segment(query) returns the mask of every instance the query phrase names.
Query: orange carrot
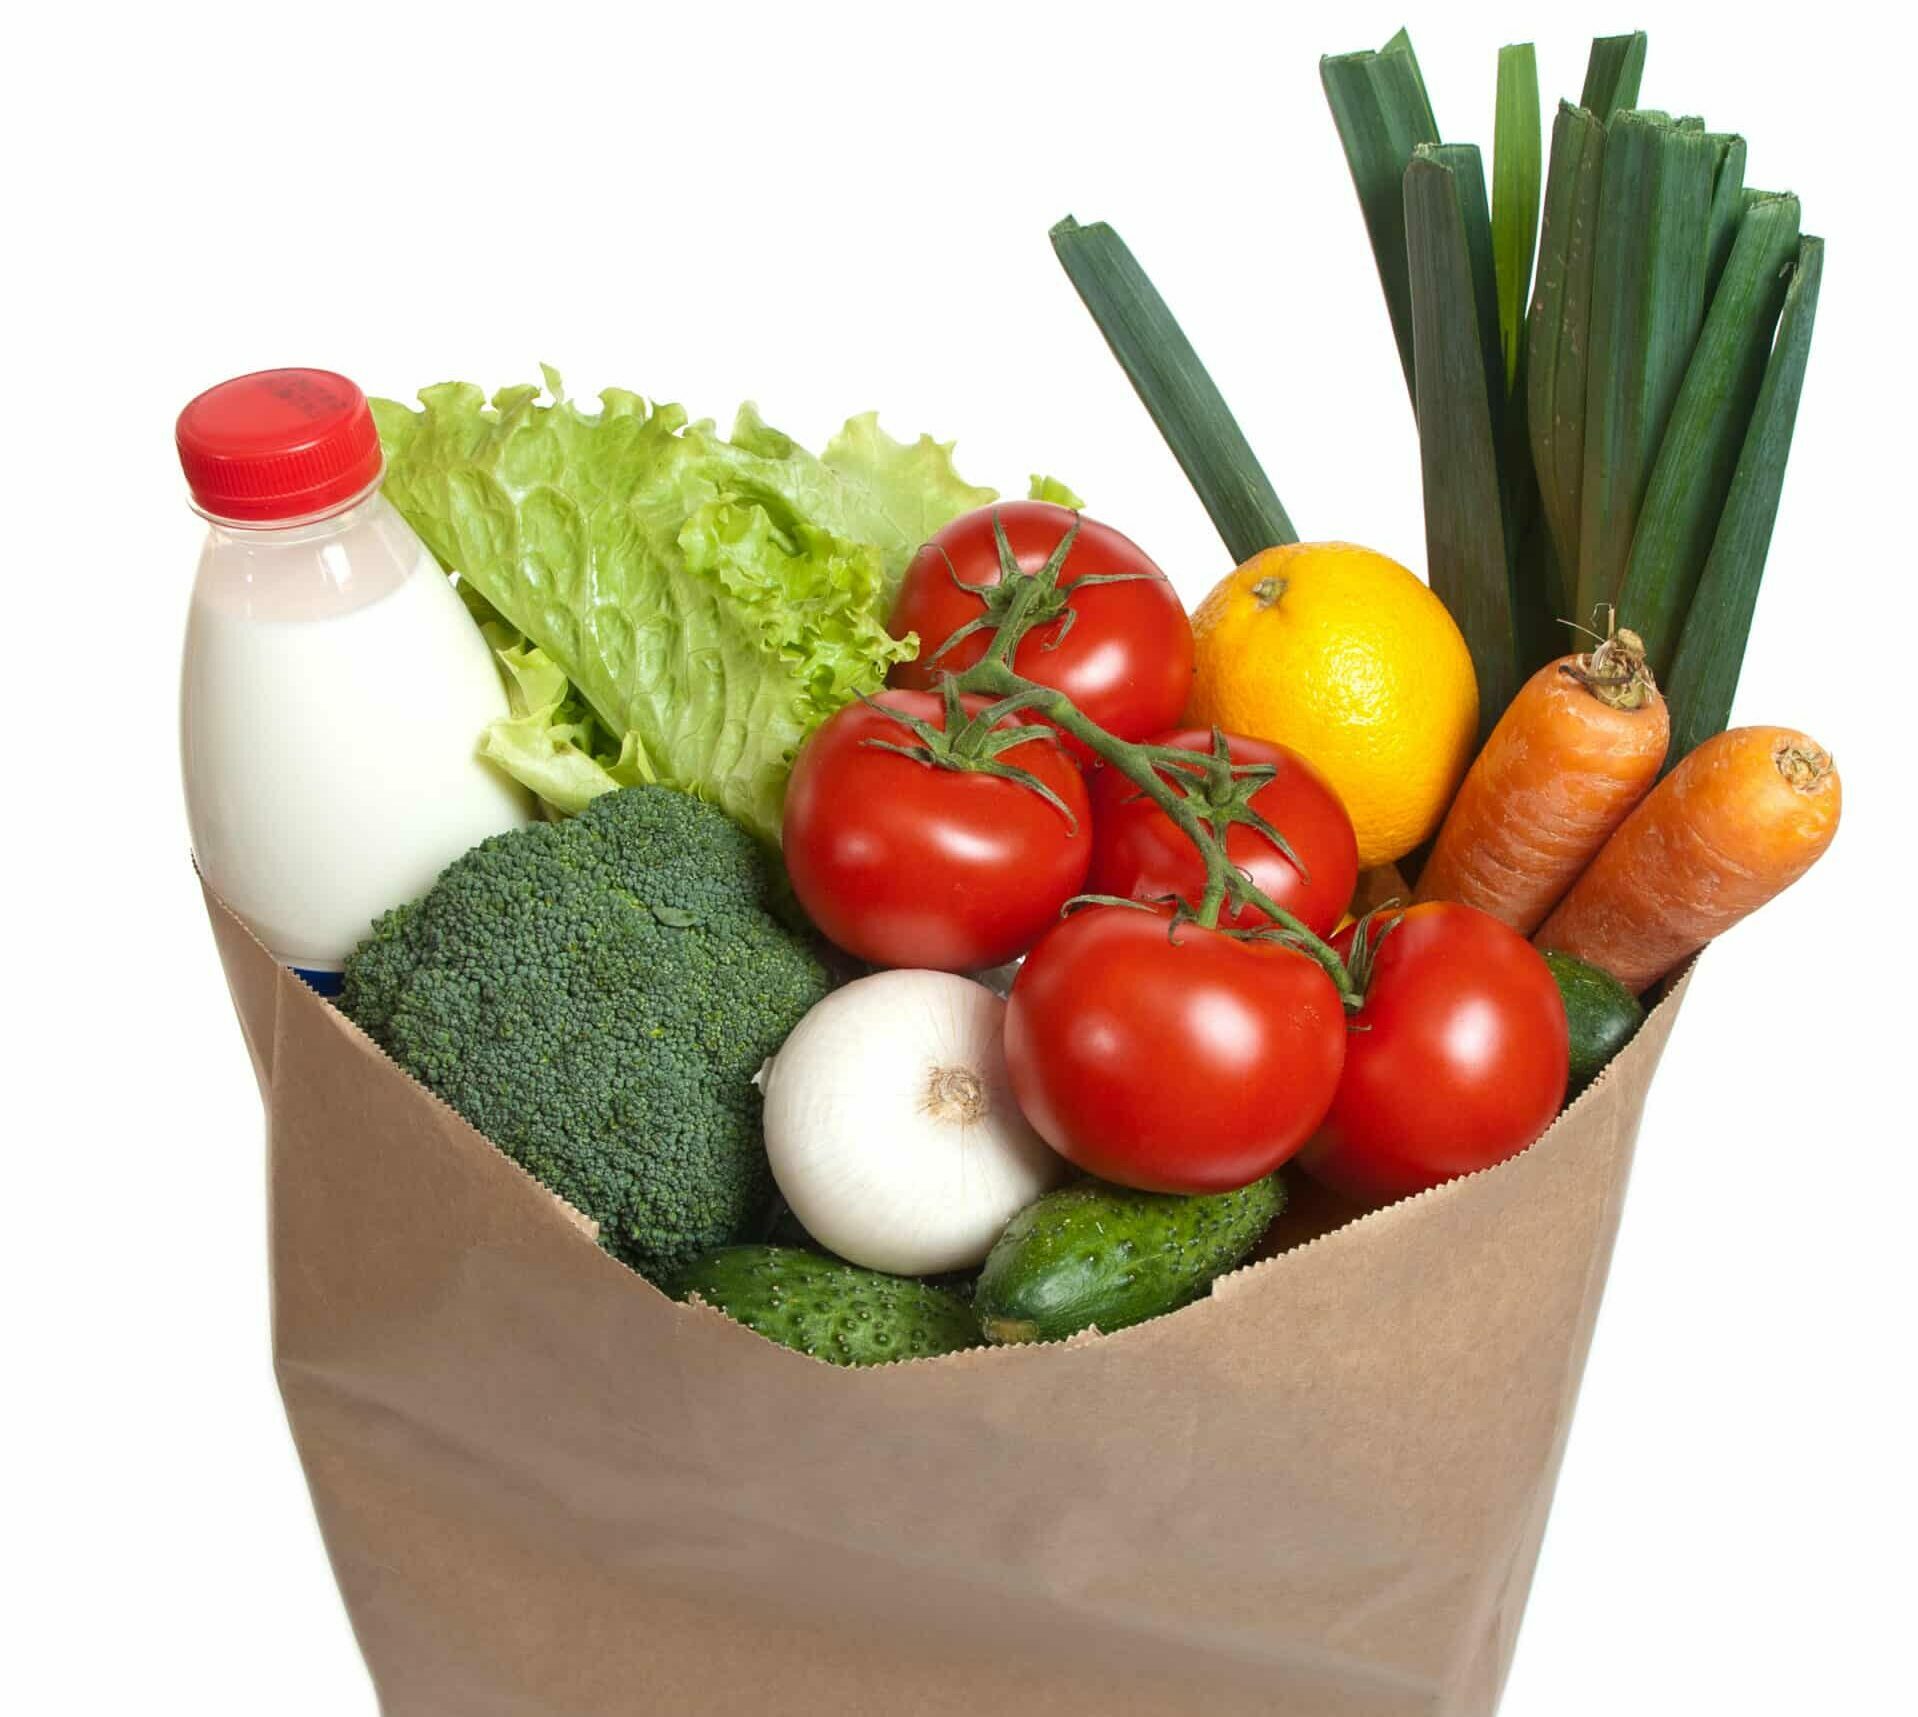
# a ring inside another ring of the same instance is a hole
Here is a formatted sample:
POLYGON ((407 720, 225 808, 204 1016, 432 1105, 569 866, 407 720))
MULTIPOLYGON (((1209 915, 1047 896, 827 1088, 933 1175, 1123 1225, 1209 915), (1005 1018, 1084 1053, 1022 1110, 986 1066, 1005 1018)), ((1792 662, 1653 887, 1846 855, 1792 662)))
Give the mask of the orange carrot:
POLYGON ((1620 629, 1589 654, 1570 655, 1537 670, 1507 707, 1462 783, 1419 881, 1418 900, 1451 899, 1480 908, 1526 936, 1534 931, 1657 778, 1670 738, 1668 712, 1645 665, 1643 645, 1634 633, 1620 629))
POLYGON ((1612 973, 1635 991, 1643 989, 1800 877, 1829 846, 1840 816, 1841 783, 1829 754, 1801 733, 1779 727, 1747 727, 1726 731, 1700 744, 1628 817, 1534 939, 1539 948, 1570 953, 1612 973))

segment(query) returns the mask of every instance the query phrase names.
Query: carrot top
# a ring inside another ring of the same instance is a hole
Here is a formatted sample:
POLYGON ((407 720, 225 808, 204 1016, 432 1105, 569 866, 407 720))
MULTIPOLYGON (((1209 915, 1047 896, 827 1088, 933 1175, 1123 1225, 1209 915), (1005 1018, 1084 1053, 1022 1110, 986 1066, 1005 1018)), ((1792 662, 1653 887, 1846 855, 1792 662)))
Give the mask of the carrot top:
POLYGON ((1560 665, 1560 672, 1582 685, 1608 707, 1631 712, 1646 707, 1658 693, 1647 659, 1645 643, 1632 629, 1614 627, 1593 650, 1570 658, 1560 665))

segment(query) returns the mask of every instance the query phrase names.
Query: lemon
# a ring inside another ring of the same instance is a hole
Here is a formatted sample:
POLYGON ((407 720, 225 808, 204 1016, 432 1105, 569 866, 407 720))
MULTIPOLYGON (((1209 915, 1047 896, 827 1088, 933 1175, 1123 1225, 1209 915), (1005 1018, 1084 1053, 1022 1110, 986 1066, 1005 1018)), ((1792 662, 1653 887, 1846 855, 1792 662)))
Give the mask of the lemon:
POLYGON ((1189 713, 1195 723, 1286 744, 1316 765, 1338 792, 1355 827, 1361 867, 1381 866, 1404 855, 1436 830, 1473 755, 1478 725, 1478 690, 1466 643, 1444 605, 1414 574, 1388 557, 1354 545, 1336 542, 1288 545, 1261 552, 1220 583, 1194 613, 1196 683, 1189 713))

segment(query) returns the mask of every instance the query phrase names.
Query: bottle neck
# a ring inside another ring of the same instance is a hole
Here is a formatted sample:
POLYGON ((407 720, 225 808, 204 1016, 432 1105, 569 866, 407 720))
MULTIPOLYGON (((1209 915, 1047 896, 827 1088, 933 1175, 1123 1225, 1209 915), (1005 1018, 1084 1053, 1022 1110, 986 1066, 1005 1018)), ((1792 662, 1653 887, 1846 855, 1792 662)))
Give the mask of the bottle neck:
POLYGON ((221 517, 194 506, 213 534, 245 542, 269 541, 276 546, 318 542, 349 532, 383 505, 380 489, 378 478, 352 498, 321 512, 284 519, 240 521, 221 517))
POLYGON ((258 523, 209 518, 195 583, 195 602, 204 609, 250 620, 304 621, 339 617, 394 593, 421 567, 437 569, 424 545, 376 487, 318 516, 258 523))

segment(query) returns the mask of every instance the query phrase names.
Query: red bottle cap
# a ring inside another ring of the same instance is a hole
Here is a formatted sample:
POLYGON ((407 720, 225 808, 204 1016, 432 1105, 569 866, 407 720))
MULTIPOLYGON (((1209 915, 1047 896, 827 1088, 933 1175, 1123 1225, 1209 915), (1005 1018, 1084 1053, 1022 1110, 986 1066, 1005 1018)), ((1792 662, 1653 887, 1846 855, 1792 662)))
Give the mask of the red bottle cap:
POLYGON ((352 380, 318 369, 279 369, 253 373, 219 384, 193 399, 176 420, 176 446, 194 502, 202 511, 217 518, 249 522, 285 520, 324 512, 354 499, 378 480, 383 465, 378 436, 365 396, 352 380))

